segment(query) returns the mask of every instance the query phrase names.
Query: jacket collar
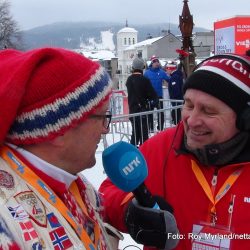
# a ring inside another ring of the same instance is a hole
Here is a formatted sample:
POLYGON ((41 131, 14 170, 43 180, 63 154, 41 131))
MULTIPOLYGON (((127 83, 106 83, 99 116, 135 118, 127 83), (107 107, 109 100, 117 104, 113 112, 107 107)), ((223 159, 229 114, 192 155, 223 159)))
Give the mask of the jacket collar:
POLYGON ((221 166, 235 164, 250 162, 250 137, 249 133, 240 133, 230 140, 224 143, 220 144, 209 145, 199 152, 195 150, 189 150, 185 144, 185 136, 183 122, 181 121, 177 126, 174 138, 173 147, 177 154, 191 154, 203 164, 208 166, 211 165, 221 166), (216 152, 216 154, 213 153, 216 152))

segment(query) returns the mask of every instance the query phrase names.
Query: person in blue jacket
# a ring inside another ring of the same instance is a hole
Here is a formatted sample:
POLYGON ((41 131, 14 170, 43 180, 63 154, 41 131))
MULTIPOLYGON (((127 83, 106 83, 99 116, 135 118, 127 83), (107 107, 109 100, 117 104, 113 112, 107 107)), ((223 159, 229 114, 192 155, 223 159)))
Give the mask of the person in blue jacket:
MULTIPOLYGON (((157 94, 159 100, 163 98, 163 90, 162 88, 163 80, 166 80, 168 83, 170 78, 162 68, 159 60, 156 56, 152 56, 151 58, 151 62, 148 69, 145 71, 144 76, 148 78, 157 94)), ((162 111, 158 116, 158 125, 157 129, 159 130, 163 130, 164 124, 164 114, 162 111)), ((157 104, 157 109, 162 109, 163 107, 163 102, 159 102, 158 106, 157 104)))
MULTIPOLYGON (((170 77, 168 84, 169 98, 172 100, 183 100, 183 93, 182 89, 183 85, 183 74, 180 68, 173 62, 170 62, 166 64, 165 69, 167 73, 170 77)), ((172 109, 171 113, 172 121, 175 125, 181 120, 181 108, 177 108, 179 109, 172 109)), ((181 102, 172 101, 171 103, 172 107, 174 107, 182 104, 181 103, 181 102)))

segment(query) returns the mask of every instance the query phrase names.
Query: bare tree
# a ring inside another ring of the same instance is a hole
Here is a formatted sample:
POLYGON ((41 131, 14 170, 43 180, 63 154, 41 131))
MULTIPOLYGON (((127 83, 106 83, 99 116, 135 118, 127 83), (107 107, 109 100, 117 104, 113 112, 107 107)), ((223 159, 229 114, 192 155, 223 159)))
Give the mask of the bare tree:
POLYGON ((10 2, 7 0, 0 0, 0 49, 9 48, 15 48, 20 49, 22 48, 21 35, 17 22, 14 20, 10 13, 10 2))

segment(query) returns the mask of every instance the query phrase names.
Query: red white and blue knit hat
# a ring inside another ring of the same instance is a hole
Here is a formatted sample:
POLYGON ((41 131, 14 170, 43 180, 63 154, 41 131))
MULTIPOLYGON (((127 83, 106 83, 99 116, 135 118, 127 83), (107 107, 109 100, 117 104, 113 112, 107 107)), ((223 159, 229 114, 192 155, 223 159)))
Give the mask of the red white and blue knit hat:
POLYGON ((68 130, 83 121, 101 105, 104 101, 108 100, 111 91, 112 83, 106 71, 97 63, 92 61, 77 53, 68 50, 57 48, 43 48, 25 52, 21 52, 16 50, 4 50, 0 52, 0 98, 1 102, 0 111, 0 142, 6 140, 17 145, 33 144, 49 140, 63 134, 68 130))

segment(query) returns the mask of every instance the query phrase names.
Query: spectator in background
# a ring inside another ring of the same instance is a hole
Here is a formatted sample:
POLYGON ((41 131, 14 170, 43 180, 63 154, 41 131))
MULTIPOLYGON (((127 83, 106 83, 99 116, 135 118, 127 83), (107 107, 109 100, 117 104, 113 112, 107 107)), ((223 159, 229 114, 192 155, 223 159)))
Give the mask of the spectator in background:
POLYGON ((96 149, 102 135, 108 133, 111 116, 108 110, 112 83, 106 71, 97 63, 92 61, 77 53, 63 49, 55 48, 43 48, 24 52, 6 49, 0 52, 0 97, 1 101, 0 112, 0 192, 0 249, 117 249, 117 244, 112 246, 111 239, 106 230, 106 224, 102 221, 103 209, 99 194, 80 172, 94 166, 96 162, 95 155, 96 149))
MULTIPOLYGON (((163 97, 163 90, 162 86, 163 84, 163 80, 165 80, 168 82, 170 78, 162 68, 159 60, 156 56, 152 56, 151 58, 151 62, 147 70, 145 71, 144 76, 148 78, 150 81, 156 93, 157 93, 158 99, 162 99, 163 97)), ((157 129, 159 130, 163 130, 164 126, 164 112, 161 112, 158 116, 158 124, 157 129)), ((163 102, 160 101, 158 107, 156 108, 160 109, 163 109, 163 102)), ((153 129, 153 125, 152 120, 153 120, 153 116, 151 116, 151 125, 150 123, 151 129, 153 129)))
MULTIPOLYGON (((134 58, 132 65, 132 74, 128 78, 126 84, 127 89, 128 93, 128 98, 129 112, 130 114, 142 112, 149 111, 149 105, 151 105, 158 102, 157 95, 152 86, 148 78, 143 76, 143 69, 145 68, 145 64, 143 60, 139 58, 134 58)), ((132 127, 132 134, 131 138, 130 143, 134 145, 140 145, 148 139, 148 132, 149 134, 148 127, 149 123, 148 116, 142 115, 144 116, 140 116, 132 117, 130 119, 132 127)))
MULTIPOLYGON (((169 62, 165 65, 165 69, 167 73, 170 77, 168 84, 169 98, 173 100, 183 100, 183 94, 182 90, 183 84, 183 73, 179 67, 176 66, 178 65, 174 62, 169 62)), ((181 119, 181 108, 177 108, 179 109, 172 109, 171 112, 172 122, 176 125, 181 119)), ((173 107, 183 104, 180 102, 179 102, 172 101, 171 104, 172 108, 173 107)))

